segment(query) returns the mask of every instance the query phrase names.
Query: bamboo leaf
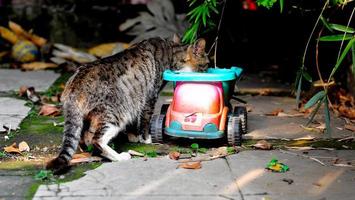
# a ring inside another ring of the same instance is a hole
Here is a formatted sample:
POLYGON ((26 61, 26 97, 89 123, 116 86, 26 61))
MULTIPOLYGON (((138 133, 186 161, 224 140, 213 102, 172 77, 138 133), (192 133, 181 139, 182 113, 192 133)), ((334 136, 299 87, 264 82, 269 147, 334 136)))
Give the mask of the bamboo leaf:
POLYGON ((304 71, 303 74, 303 76, 307 81, 312 82, 312 78, 308 72, 304 71))
POLYGON ((318 40, 323 41, 332 41, 330 42, 337 41, 342 41, 344 39, 344 40, 348 40, 352 39, 353 36, 351 35, 347 35, 344 37, 344 34, 339 34, 337 35, 329 35, 320 37, 320 39, 318 40))
POLYGON ((306 125, 307 126, 312 123, 314 118, 320 107, 323 101, 319 101, 316 108, 312 111, 311 116, 309 120, 306 125))
POLYGON ((328 22, 323 16, 322 14, 320 18, 323 24, 329 31, 334 32, 332 28, 330 26, 328 22))
POLYGON ((303 75, 301 74, 303 74, 302 71, 300 71, 298 81, 296 95, 296 104, 297 108, 299 108, 300 96, 301 92, 302 80, 303 75))
POLYGON ((284 5, 284 0, 280 0, 279 2, 280 6, 280 13, 284 12, 283 11, 284 5))
POLYGON ((304 108, 307 109, 313 106, 321 99, 325 96, 325 92, 323 91, 324 90, 320 91, 316 94, 305 104, 304 108))
POLYGON ((338 61, 337 62, 330 75, 328 80, 330 80, 333 76, 334 74, 338 69, 340 65, 353 45, 355 41, 355 37, 353 37, 348 43, 347 45, 341 54, 341 56, 340 56, 338 61))
POLYGON ((328 135, 329 138, 331 133, 330 118, 330 114, 329 110, 328 99, 326 95, 324 98, 325 117, 326 131, 328 135))
POLYGON ((206 11, 208 10, 207 6, 204 10, 203 14, 202 15, 202 21, 205 28, 207 24, 207 12, 206 11))
POLYGON ((330 27, 335 30, 347 33, 355 33, 355 29, 353 29, 353 28, 338 24, 329 24, 330 27))

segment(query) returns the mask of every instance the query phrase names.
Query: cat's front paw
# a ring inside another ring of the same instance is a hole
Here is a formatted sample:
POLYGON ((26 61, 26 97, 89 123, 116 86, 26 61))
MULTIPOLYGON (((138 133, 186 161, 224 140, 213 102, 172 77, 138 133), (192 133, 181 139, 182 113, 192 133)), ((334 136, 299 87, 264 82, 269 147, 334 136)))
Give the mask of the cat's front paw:
POLYGON ((140 135, 138 136, 139 140, 140 143, 147 144, 151 144, 152 142, 151 135, 149 134, 145 140, 142 135, 140 135))
POLYGON ((146 144, 151 144, 152 143, 152 139, 150 133, 146 139, 145 139, 143 143, 146 144))

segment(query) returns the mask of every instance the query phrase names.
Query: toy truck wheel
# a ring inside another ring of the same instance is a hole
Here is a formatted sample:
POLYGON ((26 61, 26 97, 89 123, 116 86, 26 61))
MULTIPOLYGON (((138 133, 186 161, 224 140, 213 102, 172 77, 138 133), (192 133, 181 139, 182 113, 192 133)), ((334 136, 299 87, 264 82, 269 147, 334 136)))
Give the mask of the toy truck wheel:
POLYGON ((228 118, 227 131, 227 138, 228 144, 234 146, 234 145, 239 146, 241 145, 242 139, 241 125, 241 121, 239 117, 235 115, 233 115, 228 118))
POLYGON ((164 127, 165 115, 161 115, 161 114, 159 115, 153 115, 150 122, 150 132, 153 144, 154 143, 163 143, 163 137, 164 127))
POLYGON ((240 118, 240 126, 241 132, 242 134, 246 134, 247 132, 248 127, 248 123, 247 112, 246 107, 242 106, 236 106, 234 110, 234 115, 235 115, 240 118))

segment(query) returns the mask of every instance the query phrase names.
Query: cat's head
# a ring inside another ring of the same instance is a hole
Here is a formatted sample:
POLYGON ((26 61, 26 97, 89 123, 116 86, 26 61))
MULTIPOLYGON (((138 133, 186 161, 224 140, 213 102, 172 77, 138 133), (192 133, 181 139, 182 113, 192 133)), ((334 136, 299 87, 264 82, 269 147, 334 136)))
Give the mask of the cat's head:
POLYGON ((175 48, 173 58, 174 58, 173 65, 172 67, 171 65, 172 70, 176 71, 195 72, 200 72, 205 71, 208 67, 209 60, 207 55, 205 51, 206 43, 205 39, 200 39, 196 40, 193 44, 189 45, 182 45, 180 42, 180 38, 177 36, 175 34, 173 40, 175 48))

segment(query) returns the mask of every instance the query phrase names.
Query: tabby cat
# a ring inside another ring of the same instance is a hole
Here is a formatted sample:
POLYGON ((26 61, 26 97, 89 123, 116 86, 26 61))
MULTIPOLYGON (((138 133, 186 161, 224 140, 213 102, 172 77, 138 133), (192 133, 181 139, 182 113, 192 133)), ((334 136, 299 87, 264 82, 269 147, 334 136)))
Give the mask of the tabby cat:
POLYGON ((109 141, 119 133, 125 130, 127 126, 134 124, 140 135, 144 137, 145 141, 149 142, 150 138, 149 131, 149 121, 154 109, 154 105, 163 82, 162 77, 162 72, 167 69, 178 71, 203 71, 207 66, 208 60, 205 50, 205 39, 200 39, 191 45, 184 45, 180 44, 179 38, 175 35, 173 41, 156 38, 145 40, 118 54, 81 66, 68 82, 63 93, 62 98, 65 120, 63 142, 59 156, 47 163, 47 169, 52 169, 56 174, 68 168, 70 161, 78 146, 79 142, 87 145, 93 144, 95 148, 101 151, 101 155, 113 161, 117 161, 129 159, 130 155, 126 153, 118 153, 108 146, 109 141))

